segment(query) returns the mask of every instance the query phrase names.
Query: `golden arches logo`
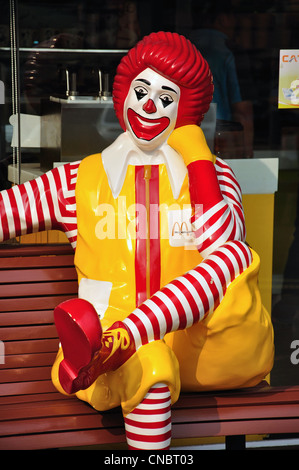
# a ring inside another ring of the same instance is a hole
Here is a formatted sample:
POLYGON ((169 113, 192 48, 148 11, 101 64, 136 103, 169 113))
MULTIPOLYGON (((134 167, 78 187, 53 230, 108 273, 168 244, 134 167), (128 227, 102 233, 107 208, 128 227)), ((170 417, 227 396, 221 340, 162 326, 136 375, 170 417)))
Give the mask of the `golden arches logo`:
POLYGON ((176 221, 173 226, 172 229, 172 237, 173 237, 178 234, 181 235, 186 236, 186 235, 190 236, 191 233, 192 235, 192 230, 188 230, 188 227, 186 222, 184 220, 180 225, 178 221, 176 221))

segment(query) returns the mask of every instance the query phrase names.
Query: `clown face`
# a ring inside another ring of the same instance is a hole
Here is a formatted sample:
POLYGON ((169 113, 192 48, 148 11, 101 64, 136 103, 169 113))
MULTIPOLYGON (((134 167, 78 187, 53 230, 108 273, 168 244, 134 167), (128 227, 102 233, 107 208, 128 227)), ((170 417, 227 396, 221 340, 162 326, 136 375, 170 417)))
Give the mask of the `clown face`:
POLYGON ((156 149, 164 143, 174 128, 176 123, 180 93, 180 89, 177 85, 151 69, 147 68, 142 72, 132 81, 124 106, 124 119, 127 130, 130 134, 137 146, 146 151, 151 151, 156 149))

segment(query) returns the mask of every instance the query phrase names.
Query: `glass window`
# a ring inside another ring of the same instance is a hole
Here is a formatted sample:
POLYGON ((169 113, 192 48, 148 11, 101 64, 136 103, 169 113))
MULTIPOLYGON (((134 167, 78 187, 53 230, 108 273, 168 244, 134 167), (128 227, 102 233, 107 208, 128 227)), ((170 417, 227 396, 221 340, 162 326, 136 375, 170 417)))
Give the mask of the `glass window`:
MULTIPOLYGON (((272 314, 276 337, 276 350, 275 363, 271 378, 273 384, 298 383, 299 352, 299 239, 298 195, 299 187, 299 108, 278 108, 280 50, 296 50, 299 46, 299 0, 277 1, 238 0, 220 3, 223 9, 217 10, 214 1, 173 0, 133 1, 39 1, 29 0, 2 1, 0 24, 0 190, 39 175, 61 162, 74 161, 106 147, 121 131, 114 114, 111 93, 114 73, 121 56, 142 37, 152 31, 165 30, 176 31, 189 37, 207 59, 213 72, 215 87, 216 120, 213 140, 214 152, 229 160, 247 159, 279 159, 278 190, 275 195, 273 246, 271 240, 271 275, 266 282, 270 283, 272 314), (16 132, 18 124, 21 129, 20 135, 16 132)), ((248 221, 255 220, 254 210, 258 210, 256 203, 248 202, 248 221)), ((269 213, 265 219, 261 214, 260 230, 272 221, 269 213)), ((296 52, 294 60, 299 60, 296 52)))

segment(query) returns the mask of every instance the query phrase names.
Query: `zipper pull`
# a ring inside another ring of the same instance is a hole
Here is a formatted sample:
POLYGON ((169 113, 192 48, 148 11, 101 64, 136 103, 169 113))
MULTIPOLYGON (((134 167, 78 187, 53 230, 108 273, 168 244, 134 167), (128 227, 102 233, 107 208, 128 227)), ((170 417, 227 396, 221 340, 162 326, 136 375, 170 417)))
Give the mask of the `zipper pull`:
POLYGON ((151 179, 151 165, 145 165, 144 168, 144 179, 148 180, 151 179))

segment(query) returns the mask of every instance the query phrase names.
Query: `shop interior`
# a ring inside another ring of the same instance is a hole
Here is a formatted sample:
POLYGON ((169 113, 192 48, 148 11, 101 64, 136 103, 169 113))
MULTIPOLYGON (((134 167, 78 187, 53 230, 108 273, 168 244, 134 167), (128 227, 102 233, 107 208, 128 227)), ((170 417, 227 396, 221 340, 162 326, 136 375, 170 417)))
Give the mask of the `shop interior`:
MULTIPOLYGON (((100 152, 122 132, 113 112, 112 95, 113 76, 122 55, 141 38, 152 31, 174 31, 195 39, 199 30, 205 30, 208 23, 212 21, 210 2, 186 0, 135 0, 92 0, 85 2, 80 0, 50 1, 21 0, 15 3, 17 7, 14 28, 10 13, 11 1, 1 1, 0 30, 0 79, 3 85, 3 97, 0 108, 0 190, 46 171, 56 163, 75 161, 95 152, 100 152), (20 135, 14 131, 18 123, 21 130, 20 135)), ((222 158, 232 160, 278 159, 278 189, 274 191, 273 226, 271 244, 272 256, 270 270, 271 301, 270 305, 275 333, 275 361, 270 380, 273 385, 286 385, 299 384, 299 355, 291 355, 299 345, 299 189, 299 108, 278 108, 280 50, 296 50, 299 46, 299 0, 237 0, 231 2, 230 22, 222 26, 229 37, 228 44, 235 58, 240 89, 244 106, 238 115, 215 117, 212 138, 213 151, 222 158)), ((46 239, 48 243, 60 241, 52 233, 46 239)), ((22 237, 9 243, 26 243, 27 239, 22 237)), ((273 221, 266 218, 260 222, 265 225, 273 221)), ((254 212, 247 216, 254 221, 254 212)), ((40 236, 35 242, 46 240, 40 236)), ((201 50, 200 39, 197 48, 201 50)))

